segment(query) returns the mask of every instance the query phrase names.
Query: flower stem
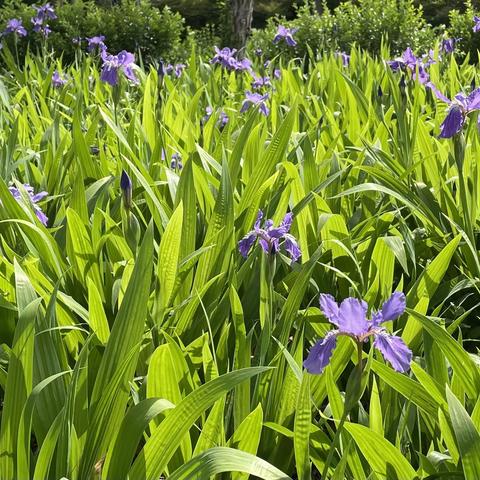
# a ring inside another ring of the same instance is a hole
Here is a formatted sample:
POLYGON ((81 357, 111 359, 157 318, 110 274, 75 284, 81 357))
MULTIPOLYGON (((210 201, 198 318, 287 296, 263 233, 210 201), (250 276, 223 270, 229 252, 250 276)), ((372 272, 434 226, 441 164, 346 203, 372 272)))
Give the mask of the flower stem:
POLYGON ((344 410, 333 439, 325 464, 321 478, 323 480, 327 480, 328 471, 338 444, 343 427, 348 415, 354 406, 358 401, 361 395, 362 390, 361 387, 363 368, 363 364, 362 360, 363 354, 363 342, 359 341, 356 341, 357 353, 357 364, 352 374, 353 375, 352 382, 348 381, 345 398, 344 410))

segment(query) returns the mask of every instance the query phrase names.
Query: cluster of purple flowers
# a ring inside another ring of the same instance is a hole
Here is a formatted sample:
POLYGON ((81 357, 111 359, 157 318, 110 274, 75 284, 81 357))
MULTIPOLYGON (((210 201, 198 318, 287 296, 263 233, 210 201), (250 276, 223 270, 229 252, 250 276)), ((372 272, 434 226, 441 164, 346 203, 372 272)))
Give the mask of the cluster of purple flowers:
POLYGON ((239 241, 238 246, 240 254, 246 258, 257 239, 264 252, 268 254, 277 254, 280 250, 280 241, 283 240, 283 247, 294 263, 301 257, 301 252, 296 240, 289 232, 293 221, 293 213, 287 213, 279 226, 275 227, 272 220, 266 220, 262 229, 261 224, 263 213, 260 209, 253 229, 249 232, 239 241))
POLYGON ((342 335, 352 337, 356 343, 361 345, 371 337, 375 338, 373 344, 396 371, 404 372, 409 369, 413 354, 400 337, 391 334, 381 325, 385 322, 394 320, 404 313, 406 306, 405 294, 396 291, 382 306, 381 311, 373 311, 370 320, 367 319, 368 306, 366 302, 353 298, 346 298, 339 306, 331 295, 325 294, 320 294, 320 307, 327 320, 338 328, 328 332, 325 337, 317 342, 312 348, 303 365, 309 373, 318 374, 322 372, 329 362, 333 351, 336 345, 337 337, 342 335))
MULTIPOLYGON (((41 34, 46 38, 52 32, 47 22, 49 20, 53 20, 57 18, 53 6, 49 3, 47 3, 40 7, 34 6, 36 14, 31 20, 34 31, 41 34)), ((6 27, 2 35, 13 34, 19 37, 24 37, 28 34, 21 19, 13 18, 7 22, 6 27)))
MULTIPOLYGON (((28 184, 24 184, 23 186, 30 199, 31 204, 34 210, 37 217, 42 224, 47 225, 48 218, 37 203, 48 195, 48 193, 44 191, 35 194, 33 188, 28 184)), ((18 203, 23 203, 23 199, 20 190, 16 187, 10 185, 9 190, 12 195, 18 203)))
MULTIPOLYGON (((227 114, 222 110, 219 115, 218 122, 217 120, 217 125, 221 131, 222 131, 227 124, 229 120, 229 118, 227 114)), ((202 126, 203 124, 204 126, 211 117, 213 113, 213 109, 211 106, 207 106, 205 110, 205 114, 201 121, 202 126)))
POLYGON ((395 72, 401 70, 407 70, 411 72, 412 78, 416 79, 423 84, 427 83, 429 79, 429 75, 427 71, 428 66, 434 63, 433 53, 429 52, 428 56, 421 58, 416 57, 409 46, 403 53, 402 56, 387 62, 391 69, 395 72))
POLYGON ((278 25, 277 32, 273 40, 273 43, 277 43, 283 40, 287 45, 291 47, 296 47, 297 43, 293 37, 293 35, 299 30, 295 28, 291 29, 286 27, 282 25, 278 25))
POLYGON ((122 71, 126 78, 134 83, 138 83, 138 80, 133 71, 135 58, 133 54, 124 50, 120 52, 116 55, 108 54, 106 50, 102 50, 101 55, 103 62, 100 79, 114 87, 119 84, 119 71, 122 71))
POLYGON ((44 37, 48 37, 48 35, 52 32, 47 22, 49 20, 53 20, 57 18, 54 9, 50 3, 46 3, 46 4, 40 7, 34 7, 37 13, 31 20, 33 25, 33 30, 38 33, 41 33, 44 37))
POLYGON ((235 71, 239 72, 244 71, 251 71, 252 67, 252 62, 248 58, 244 58, 240 60, 236 58, 237 50, 235 49, 231 49, 227 47, 220 49, 215 46, 215 53, 214 57, 209 61, 213 64, 218 64, 230 71, 235 71))
POLYGON ((252 75, 253 79, 251 85, 252 89, 255 90, 260 90, 263 88, 268 88, 272 86, 270 76, 257 76, 257 75, 253 73, 252 75))
POLYGON ((165 64, 162 61, 159 69, 159 73, 163 76, 174 74, 176 78, 180 78, 182 74, 186 67, 186 65, 182 63, 176 64, 175 65, 171 64, 165 64))

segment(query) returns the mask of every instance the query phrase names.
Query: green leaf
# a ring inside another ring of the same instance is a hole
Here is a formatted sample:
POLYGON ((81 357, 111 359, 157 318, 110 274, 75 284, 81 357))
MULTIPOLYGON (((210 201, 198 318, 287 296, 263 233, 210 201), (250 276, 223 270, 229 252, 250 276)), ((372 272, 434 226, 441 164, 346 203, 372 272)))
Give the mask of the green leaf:
POLYGON ((449 412, 455 435, 457 442, 463 469, 465 480, 476 480, 480 478, 480 436, 473 423, 470 417, 458 399, 457 399, 448 386, 446 392, 449 412))
POLYGON ((373 473, 383 476, 386 480, 412 480, 418 478, 415 471, 400 451, 389 442, 377 433, 362 425, 350 423, 345 423, 344 428, 350 433, 361 452, 370 466, 373 473))
POLYGON ((123 421, 116 440, 111 446, 106 457, 104 466, 105 478, 125 478, 142 436, 150 421, 161 413, 168 409, 172 409, 176 406, 166 399, 148 398, 129 409, 123 421))
POLYGON ((309 441, 311 418, 310 385, 310 379, 309 375, 303 375, 301 386, 298 393, 294 425, 294 440, 295 460, 298 478, 300 480, 311 480, 311 469, 309 455, 309 441))
POLYGON ((157 267, 157 274, 159 282, 159 309, 162 313, 169 304, 171 295, 174 289, 180 255, 182 233, 183 217, 183 205, 181 201, 175 210, 164 232, 160 243, 159 252, 159 257, 157 267))
POLYGON ((447 331, 431 319, 412 310, 408 309, 408 313, 425 328, 442 351, 450 363, 453 369, 468 395, 472 400, 476 400, 480 394, 480 374, 476 365, 470 356, 454 338, 450 336, 447 331))
POLYGON ((178 447, 183 437, 188 431, 199 416, 210 406, 223 395, 240 383, 269 369, 265 367, 254 367, 225 374, 201 386, 186 397, 173 409, 148 440, 133 465, 129 473, 130 478, 142 478, 146 480, 155 480, 163 473, 168 462, 178 447))
POLYGON ((22 411, 33 386, 33 366, 35 319, 41 303, 43 299, 37 298, 27 277, 19 265, 15 261, 15 276, 17 295, 17 304, 19 316, 13 341, 13 346, 10 352, 7 380, 2 412, 0 436, 0 478, 8 479, 17 477, 16 473, 15 464, 17 445, 17 437, 22 411))
POLYGON ((217 447, 206 451, 186 464, 169 476, 169 480, 203 480, 224 472, 243 472, 265 480, 286 480, 291 478, 267 462, 249 453, 225 447, 217 447))

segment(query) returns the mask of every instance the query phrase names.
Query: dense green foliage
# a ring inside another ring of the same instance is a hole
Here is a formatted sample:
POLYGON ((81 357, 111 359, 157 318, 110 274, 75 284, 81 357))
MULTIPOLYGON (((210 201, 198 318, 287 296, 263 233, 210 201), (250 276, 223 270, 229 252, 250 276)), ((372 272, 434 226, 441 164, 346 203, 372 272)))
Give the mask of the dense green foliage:
MULTIPOLYGON (((192 46, 205 55, 210 55, 214 45, 229 45, 227 2, 222 1, 208 2, 159 1, 149 0, 121 0, 115 3, 90 0, 74 0, 60 3, 56 8, 58 19, 50 22, 51 34, 49 40, 50 47, 67 63, 73 61, 76 48, 71 39, 75 37, 85 38, 103 34, 111 51, 117 52, 123 49, 140 52, 143 61, 155 63, 161 59, 168 61, 184 61, 188 56, 192 46)), ((257 12, 265 21, 255 21, 253 26, 259 26, 250 41, 251 50, 260 48, 270 56, 280 53, 288 57, 303 57, 311 51, 318 52, 333 50, 348 51, 353 46, 358 46, 374 54, 380 53, 382 44, 388 43, 393 53, 398 54, 408 46, 415 50, 426 51, 433 45, 436 38, 442 35, 446 27, 437 23, 432 27, 421 6, 416 6, 415 0, 363 0, 332 5, 328 2, 308 0, 294 5, 277 3, 257 5, 257 12), (295 49, 285 48, 281 45, 273 45, 271 41, 278 23, 298 29, 297 37, 298 45, 295 49)), ((479 8, 467 1, 465 5, 450 12, 447 35, 461 39, 459 53, 469 53, 472 60, 476 59, 478 45, 478 35, 472 35, 473 17, 479 8)), ((12 18, 20 18, 30 34, 18 42, 18 53, 22 59, 30 42, 30 48, 36 51, 42 44, 41 36, 32 31, 31 19, 35 12, 33 6, 16 0, 7 0, 0 8, 0 29, 12 18)), ((8 37, 3 40, 13 49, 12 41, 8 37)))
POLYGON ((309 51, 326 50, 334 50, 349 51, 352 46, 356 45, 373 53, 380 53, 383 42, 387 39, 394 53, 399 53, 409 46, 416 50, 427 50, 433 45, 436 35, 434 31, 424 20, 421 9, 415 7, 412 0, 363 0, 357 4, 352 2, 344 2, 332 12, 326 6, 321 15, 317 14, 313 4, 308 4, 298 9, 295 20, 287 21, 283 18, 274 18, 270 19, 265 29, 255 31, 251 43, 256 48, 260 47, 270 56, 280 53, 292 57, 297 56, 304 57, 309 51), (296 36, 298 43, 296 48, 292 49, 283 44, 273 45, 271 40, 279 23, 298 29, 296 36))
MULTIPOLYGON (((348 67, 331 54, 307 62, 276 59, 268 68, 281 67, 281 75, 268 89, 270 114, 264 117, 255 108, 239 113, 250 73, 228 73, 192 55, 183 76, 159 78, 156 70, 135 69, 140 84, 112 86, 100 82, 98 60, 79 53, 74 66, 66 67, 50 56, 28 56, 20 66, 6 48, 1 55, 8 68, 0 77, 0 392, 1 396, 0 479, 140 478, 203 479, 224 472, 236 472, 227 478, 305 479, 324 471, 327 479, 479 478, 480 468, 480 374, 477 350, 480 208, 479 138, 474 118, 453 141, 437 138, 447 107, 420 84, 408 79, 404 85, 385 63, 355 49, 348 67), (331 328, 317 306, 319 293, 330 293, 339 299, 354 295, 378 309, 394 290, 406 292, 408 311, 387 328, 400 334, 415 354, 410 371, 397 374, 366 342, 361 353, 364 374, 358 383, 359 360, 352 339, 341 337, 329 365, 321 375, 309 375, 301 365, 311 345, 331 328), (237 242, 251 229, 260 208, 278 224, 288 210, 295 214, 291 233, 298 239, 303 255, 295 265, 282 253, 268 257, 257 245, 245 260, 238 252, 237 242), (39 205, 49 217, 48 227, 39 222, 23 188, 18 202, 8 191, 10 181, 49 192, 39 205), (133 180, 131 212, 125 209, 119 179, 124 168, 133 180), (55 69, 69 76, 67 85, 54 89, 51 78, 55 69), (224 128, 217 122, 223 110, 230 118, 224 128), (180 154, 183 167, 171 164, 172 154, 180 154), (214 108, 211 118, 204 120, 206 106, 214 108)), ((477 67, 446 57, 430 67, 431 81, 451 98, 477 80, 477 67)), ((263 61, 253 67, 263 75, 263 61)))
MULTIPOLYGON (((90 0, 76 0, 65 3, 55 9, 58 19, 48 22, 52 31, 49 38, 49 44, 59 56, 63 57, 66 62, 71 62, 74 58, 77 46, 71 40, 78 37, 83 39, 103 34, 111 51, 116 52, 125 49, 142 52, 143 58, 148 61, 163 59, 172 60, 188 56, 189 40, 183 17, 179 13, 174 13, 167 7, 161 10, 152 6, 150 0, 123 0, 112 7, 103 7, 90 0)), ((41 35, 34 32, 31 20, 35 13, 33 6, 27 6, 15 0, 11 0, 0 9, 0 19, 3 27, 10 18, 20 18, 29 33, 27 37, 17 42, 21 56, 25 53, 29 39, 31 49, 38 48, 42 42, 41 35)), ((12 47, 12 38, 5 37, 5 41, 12 47)))

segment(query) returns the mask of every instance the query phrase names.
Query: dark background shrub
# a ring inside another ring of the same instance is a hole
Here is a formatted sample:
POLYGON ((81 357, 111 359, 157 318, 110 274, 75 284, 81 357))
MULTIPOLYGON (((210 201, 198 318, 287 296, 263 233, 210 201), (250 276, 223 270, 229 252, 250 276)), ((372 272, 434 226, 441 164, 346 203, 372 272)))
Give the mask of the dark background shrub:
MULTIPOLYGON (((101 34, 105 36, 109 52, 116 53, 124 49, 131 51, 141 51, 143 58, 147 61, 162 59, 172 61, 185 55, 183 41, 189 36, 183 16, 167 7, 160 9, 153 6, 149 0, 124 0, 110 7, 97 4, 90 0, 75 0, 71 2, 65 2, 56 6, 57 19, 49 22, 52 32, 48 39, 48 45, 58 54, 62 54, 65 60, 70 61, 74 58, 75 46, 71 39, 75 37, 85 38, 101 34)), ((29 35, 19 41, 19 53, 24 54, 28 40, 32 49, 40 43, 41 36, 32 31, 31 17, 36 13, 32 7, 17 1, 10 0, 0 10, 0 19, 2 31, 9 18, 21 18, 29 35)), ((12 45, 12 35, 4 37, 6 44, 12 45)), ((87 43, 83 42, 83 48, 87 43)))
POLYGON ((318 5, 312 2, 298 8, 296 18, 290 21, 279 16, 269 19, 265 29, 254 32, 251 44, 261 49, 270 57, 280 54, 292 57, 302 57, 307 54, 309 46, 312 50, 328 50, 349 51, 354 44, 373 53, 379 53, 383 40, 388 39, 393 54, 398 54, 410 45, 414 50, 426 51, 431 47, 441 29, 434 30, 425 20, 422 15, 422 9, 414 5, 412 0, 360 0, 356 2, 344 2, 331 12, 326 3, 318 14, 318 5), (280 23, 289 27, 298 29, 295 35, 298 45, 294 48, 286 46, 282 41, 275 46, 272 42, 277 27, 280 23))

